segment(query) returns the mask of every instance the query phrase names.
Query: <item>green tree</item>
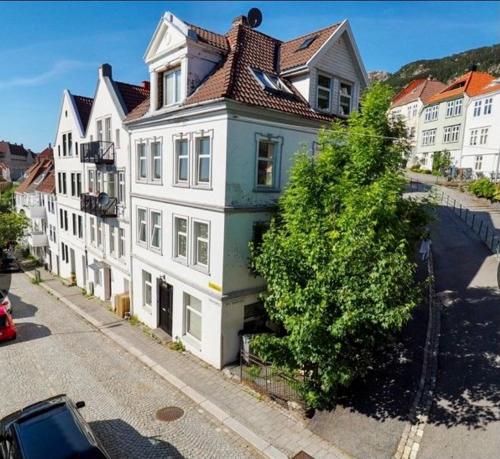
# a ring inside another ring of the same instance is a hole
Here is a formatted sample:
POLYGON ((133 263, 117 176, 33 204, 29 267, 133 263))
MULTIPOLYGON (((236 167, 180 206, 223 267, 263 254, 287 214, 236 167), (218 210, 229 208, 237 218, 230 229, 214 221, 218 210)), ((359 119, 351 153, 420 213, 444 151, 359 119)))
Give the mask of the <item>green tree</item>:
POLYGON ((409 319, 418 298, 418 291, 414 281, 413 244, 426 220, 415 202, 403 199, 404 180, 400 171, 402 159, 408 148, 403 127, 398 121, 389 122, 386 115, 392 93, 386 85, 376 84, 363 96, 361 112, 352 114, 347 123, 336 122, 320 134, 320 153, 313 159, 305 153, 299 153, 291 172, 291 180, 280 201, 279 211, 259 245, 251 244, 252 268, 267 281, 268 289, 265 305, 271 319, 282 326, 283 334, 257 336, 253 343, 258 354, 291 375, 304 374, 304 381, 298 386, 310 407, 325 407, 331 402, 338 389, 351 383, 353 379, 366 373, 377 349, 386 343, 409 319))
POLYGON ((11 185, 10 187, 0 192, 0 213, 5 212, 12 210, 12 205, 15 189, 15 187, 11 185))
POLYGON ((432 169, 432 174, 438 176, 443 176, 447 168, 451 166, 450 152, 446 150, 442 151, 434 152, 433 156, 432 169))
POLYGON ((23 235, 24 231, 28 225, 28 221, 25 215, 14 212, 0 212, 0 249, 2 250, 12 243, 17 244, 23 235))

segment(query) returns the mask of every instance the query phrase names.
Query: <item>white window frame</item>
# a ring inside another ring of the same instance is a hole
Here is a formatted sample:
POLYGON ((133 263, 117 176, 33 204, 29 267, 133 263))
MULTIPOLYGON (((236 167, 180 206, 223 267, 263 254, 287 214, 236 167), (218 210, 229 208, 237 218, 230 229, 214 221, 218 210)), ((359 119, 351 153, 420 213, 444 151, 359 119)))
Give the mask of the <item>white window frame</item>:
POLYGON ((210 271, 209 270, 210 260, 210 222, 196 219, 192 219, 192 239, 193 243, 192 254, 192 262, 193 266, 206 272, 210 271), (205 264, 201 263, 198 259, 199 251, 198 245, 200 243, 206 243, 207 247, 207 263, 205 264), (198 233, 197 229, 197 225, 206 225, 207 231, 207 237, 205 238, 201 237, 198 233))
POLYGON ((116 257, 116 241, 115 236, 116 238, 116 227, 114 226, 109 226, 109 252, 111 256, 116 257))
POLYGON ((473 117, 477 117, 481 115, 482 101, 483 100, 478 100, 474 102, 473 117))
POLYGON ((422 146, 428 146, 433 145, 435 144, 436 134, 436 129, 428 129, 430 130, 426 130, 422 131, 422 146))
POLYGON ((149 245, 150 249, 161 253, 162 249, 162 238, 163 216, 161 211, 155 210, 150 210, 149 214, 150 228, 150 234, 149 245), (158 237, 159 245, 155 246, 153 243, 155 230, 159 231, 158 232, 158 237), (154 213, 159 216, 159 225, 154 224, 153 217, 154 213))
POLYGON ((332 101, 333 81, 333 77, 322 72, 318 72, 316 80, 317 85, 316 94, 316 105, 318 110, 326 112, 330 112, 332 109, 332 101), (320 107, 319 100, 319 96, 320 90, 328 92, 328 107, 324 108, 320 107), (320 77, 327 78, 330 80, 329 87, 321 85, 319 81, 320 77))
POLYGON ((189 255, 189 221, 188 217, 174 214, 173 217, 173 259, 183 264, 187 264, 189 255), (185 255, 179 255, 179 235, 184 235, 186 251, 185 255), (185 232, 178 232, 178 221, 184 220, 186 225, 185 232))
POLYGON ((479 140, 479 144, 482 145, 486 145, 487 143, 489 132, 489 128, 487 127, 485 127, 480 129, 479 140))
POLYGON ((148 162, 147 143, 142 140, 136 143, 137 172, 136 177, 137 182, 147 182, 148 178, 148 162), (144 161, 144 166, 145 176, 141 176, 141 165, 144 161), (139 152, 141 146, 143 150, 144 155, 142 157, 139 152))
POLYGON ((118 203, 123 206, 125 206, 126 202, 126 181, 125 174, 126 174, 124 170, 119 170, 117 171, 118 181, 118 191, 117 195, 118 199, 118 203))
POLYGON ((96 120, 96 132, 97 140, 100 141, 104 140, 104 135, 103 118, 101 118, 96 120))
POLYGON ((255 191, 279 191, 280 187, 281 154, 283 138, 278 136, 256 134, 256 141, 255 164, 255 191), (272 183, 269 185, 259 184, 259 162, 265 161, 270 162, 267 158, 260 156, 260 143, 263 142, 274 144, 274 153, 272 163, 272 183))
POLYGON ((430 122, 434 121, 438 119, 439 109, 439 104, 435 104, 426 108, 424 114, 424 122, 430 122))
POLYGON ((163 73, 163 106, 166 107, 175 105, 181 102, 182 98, 182 70, 180 65, 176 67, 163 73), (173 92, 174 98, 170 103, 167 99, 168 92, 167 89, 167 80, 170 75, 173 75, 174 88, 173 92))
POLYGON ((142 307, 151 310, 153 301, 153 291, 152 274, 142 269, 142 307), (148 300, 148 296, 147 291, 149 291, 149 303, 148 300))
POLYGON ((183 291, 184 318, 184 335, 193 340, 197 343, 201 343, 203 335, 203 304, 201 300, 183 291), (198 337, 190 333, 188 328, 189 316, 192 314, 196 315, 199 319, 200 323, 200 336, 198 337), (198 301, 200 305, 200 309, 199 311, 191 305, 191 297, 198 301))
POLYGON ((125 232, 124 228, 119 227, 118 230, 118 258, 124 258, 125 256, 126 251, 125 236, 125 232))
POLYGON ((488 115, 491 114, 492 110, 493 98, 491 97, 484 99, 484 108, 483 113, 484 115, 488 115))
POLYGON ((94 217, 90 217, 89 221, 90 225, 90 238, 91 244, 95 245, 96 241, 96 235, 95 231, 96 227, 95 228, 96 222, 96 218, 94 217))
POLYGON ((469 144, 472 146, 477 145, 479 129, 475 128, 477 129, 471 129, 470 132, 470 139, 469 144))
POLYGON ((352 111, 352 107, 353 93, 354 87, 353 83, 341 80, 339 80, 339 114, 343 115, 344 116, 348 116, 350 115, 352 111), (349 108, 348 113, 343 113, 341 112, 342 106, 342 97, 350 99, 349 100, 349 108), (350 94, 346 95, 342 93, 342 85, 348 86, 350 89, 350 94))
POLYGON ((96 228, 96 238, 97 246, 101 248, 102 248, 103 244, 103 228, 102 221, 97 221, 96 228))
POLYGON ((443 137, 443 143, 455 143, 459 141, 460 128, 461 124, 456 125, 445 126, 444 128, 443 137))
POLYGON ((95 180, 95 172, 97 172, 93 169, 89 169, 88 172, 88 191, 89 193, 93 193, 96 191, 95 180))
POLYGON ((475 157, 474 166, 474 170, 477 171, 481 171, 482 169, 483 155, 476 155, 475 157))
POLYGON ((146 246, 147 246, 148 242, 148 212, 146 208, 141 207, 137 207, 136 211, 137 219, 137 230, 136 241, 139 245, 146 246), (144 224, 144 235, 145 239, 144 241, 140 239, 141 231, 141 225, 144 224), (139 215, 140 212, 144 212, 144 219, 141 219, 139 215))
POLYGON ((213 138, 211 135, 207 135, 199 135, 194 138, 195 160, 194 171, 195 169, 194 185, 201 188, 207 188, 211 187, 212 179, 212 163, 213 138), (200 180, 201 160, 208 160, 208 181, 200 180), (204 139, 208 139, 208 147, 209 149, 208 154, 201 154, 201 148, 200 150, 201 143, 204 139))
POLYGON ((174 176, 174 184, 177 186, 182 186, 186 187, 189 186, 190 170, 190 145, 191 143, 189 138, 185 136, 179 136, 174 138, 174 176), (180 167, 179 168, 181 158, 185 160, 187 169, 186 174, 186 179, 181 180, 179 177, 180 167), (179 155, 179 151, 178 145, 182 142, 186 142, 187 146, 187 155, 179 155))
POLYGON ((163 143, 161 138, 154 138, 149 142, 150 160, 150 178, 151 182, 161 183, 163 178, 163 143), (160 164, 160 177, 158 178, 155 177, 155 164, 158 160, 160 164), (158 150, 155 156, 153 152, 153 147, 154 143, 158 145, 158 150))

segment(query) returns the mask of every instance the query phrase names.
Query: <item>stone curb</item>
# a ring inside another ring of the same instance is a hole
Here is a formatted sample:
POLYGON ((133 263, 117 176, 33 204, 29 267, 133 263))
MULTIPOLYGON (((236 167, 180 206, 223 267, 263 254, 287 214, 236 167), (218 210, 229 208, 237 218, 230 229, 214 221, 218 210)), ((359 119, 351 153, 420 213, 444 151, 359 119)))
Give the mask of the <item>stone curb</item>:
POLYGON ((441 310, 439 302, 435 299, 434 272, 432 249, 429 254, 428 263, 428 271, 430 282, 428 295, 429 311, 429 317, 424 348, 424 356, 421 375, 417 392, 414 399, 409 415, 409 420, 406 424, 396 452, 392 459, 416 459, 423 436, 425 426, 433 399, 437 370, 440 330, 440 318, 441 310))
MULTIPOLYGON (((266 440, 242 424, 242 423, 231 416, 225 411, 171 373, 157 362, 145 355, 138 349, 128 343, 120 336, 110 329, 105 327, 105 325, 88 314, 79 307, 60 294, 49 286, 41 282, 39 285, 55 297, 113 341, 138 359, 162 378, 174 386, 198 405, 229 428, 266 457, 273 459, 287 459, 288 456, 273 446, 266 440)), ((24 270, 24 274, 29 278, 34 279, 34 275, 24 270)))

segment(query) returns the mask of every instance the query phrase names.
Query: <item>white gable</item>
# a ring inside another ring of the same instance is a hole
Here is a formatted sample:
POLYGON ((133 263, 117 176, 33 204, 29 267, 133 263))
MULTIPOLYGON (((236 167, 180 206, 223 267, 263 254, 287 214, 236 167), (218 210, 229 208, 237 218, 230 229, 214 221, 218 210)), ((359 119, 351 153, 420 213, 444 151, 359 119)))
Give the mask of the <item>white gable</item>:
POLYGON ((325 53, 321 55, 316 64, 317 68, 330 71, 338 76, 346 79, 349 81, 357 81, 358 79, 362 79, 362 75, 360 74, 358 65, 356 63, 356 58, 350 45, 346 31, 329 48, 325 53))

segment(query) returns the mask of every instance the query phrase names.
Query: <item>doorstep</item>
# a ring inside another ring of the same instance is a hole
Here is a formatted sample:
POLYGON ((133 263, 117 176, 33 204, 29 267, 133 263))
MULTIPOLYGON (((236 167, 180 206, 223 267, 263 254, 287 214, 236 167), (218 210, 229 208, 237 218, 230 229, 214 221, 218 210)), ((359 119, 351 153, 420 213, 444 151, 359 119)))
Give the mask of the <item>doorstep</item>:
POLYGON ((151 331, 155 338, 157 338, 161 344, 166 344, 172 341, 172 337, 162 329, 160 328, 156 328, 151 330, 151 331))

